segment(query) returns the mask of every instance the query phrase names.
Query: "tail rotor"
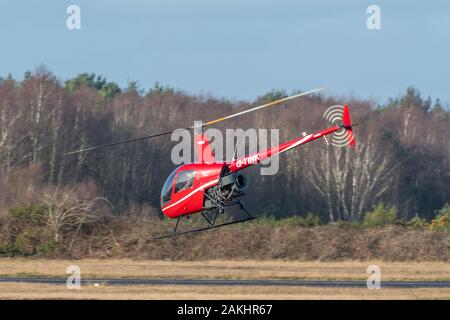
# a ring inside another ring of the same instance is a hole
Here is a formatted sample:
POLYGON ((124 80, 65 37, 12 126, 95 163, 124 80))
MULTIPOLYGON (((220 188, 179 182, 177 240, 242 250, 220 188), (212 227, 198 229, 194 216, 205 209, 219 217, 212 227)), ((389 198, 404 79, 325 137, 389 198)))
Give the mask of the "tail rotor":
POLYGON ((336 147, 343 147, 348 146, 354 148, 356 145, 349 109, 347 105, 343 106, 339 105, 335 105, 326 109, 323 115, 323 118, 332 123, 336 125, 341 127, 341 129, 332 134, 330 144, 336 147))

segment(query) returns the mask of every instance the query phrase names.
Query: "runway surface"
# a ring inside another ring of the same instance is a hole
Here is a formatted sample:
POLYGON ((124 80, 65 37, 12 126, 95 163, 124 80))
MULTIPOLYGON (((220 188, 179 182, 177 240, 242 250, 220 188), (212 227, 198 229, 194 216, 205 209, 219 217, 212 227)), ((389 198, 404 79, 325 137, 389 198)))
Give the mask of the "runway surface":
MULTIPOLYGON (((121 285, 125 286, 134 285, 150 285, 154 286, 171 285, 182 285, 217 286, 298 286, 321 287, 367 287, 367 281, 349 280, 271 280, 267 279, 261 280, 257 279, 245 280, 215 279, 123 279, 81 279, 81 285, 109 285, 116 286, 121 285)), ((400 288, 450 288, 450 281, 441 282, 427 281, 381 281, 381 287, 400 288)), ((0 283, 25 283, 48 284, 66 284, 68 279, 62 278, 28 278, 0 277, 0 283)))

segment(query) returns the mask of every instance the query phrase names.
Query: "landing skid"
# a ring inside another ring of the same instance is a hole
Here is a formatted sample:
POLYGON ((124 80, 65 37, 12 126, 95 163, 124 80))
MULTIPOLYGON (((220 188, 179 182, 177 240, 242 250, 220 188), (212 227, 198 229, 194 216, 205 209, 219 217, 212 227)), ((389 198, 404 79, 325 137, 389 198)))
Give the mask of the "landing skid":
POLYGON ((257 218, 250 213, 243 205, 239 200, 235 202, 227 204, 222 207, 218 208, 217 209, 212 219, 203 212, 201 214, 203 218, 208 222, 208 226, 190 230, 181 232, 177 232, 178 225, 182 216, 178 217, 174 228, 173 232, 165 235, 159 236, 151 236, 153 240, 160 239, 172 237, 191 233, 195 233, 225 226, 244 222, 253 220, 257 218), (241 210, 244 211, 247 217, 243 219, 237 220, 232 221, 220 224, 215 224, 217 218, 220 213, 223 212, 223 207, 230 207, 235 205, 239 205, 241 210))

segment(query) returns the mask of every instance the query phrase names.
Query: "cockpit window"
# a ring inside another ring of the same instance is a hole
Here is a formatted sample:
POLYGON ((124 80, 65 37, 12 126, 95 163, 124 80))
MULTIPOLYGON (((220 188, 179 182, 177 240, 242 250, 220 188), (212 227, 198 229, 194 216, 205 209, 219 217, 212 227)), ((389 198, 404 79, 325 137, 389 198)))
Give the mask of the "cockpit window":
POLYGON ((162 206, 170 201, 172 192, 173 181, 176 174, 178 168, 177 168, 170 174, 163 186, 161 194, 161 206, 162 206))
POLYGON ((192 187, 195 177, 195 171, 191 170, 182 170, 184 171, 180 171, 176 179, 175 189, 174 193, 177 193, 181 191, 189 188, 192 187))

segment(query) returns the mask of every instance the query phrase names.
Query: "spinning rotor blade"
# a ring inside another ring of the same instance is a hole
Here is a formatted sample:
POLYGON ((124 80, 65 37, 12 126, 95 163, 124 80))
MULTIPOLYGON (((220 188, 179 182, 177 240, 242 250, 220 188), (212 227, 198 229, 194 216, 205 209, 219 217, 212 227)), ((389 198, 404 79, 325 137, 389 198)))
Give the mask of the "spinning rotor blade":
POLYGON ((304 92, 291 96, 287 97, 259 106, 234 114, 214 120, 205 123, 203 126, 207 126, 213 124, 229 119, 245 114, 250 112, 280 104, 294 99, 303 96, 324 90, 325 88, 321 87, 323 88, 319 88, 304 92))
MULTIPOLYGON (((229 119, 264 108, 269 107, 293 100, 293 99, 310 94, 324 90, 326 88, 318 88, 312 90, 303 92, 292 96, 287 97, 262 105, 246 110, 224 117, 218 119, 212 120, 203 124, 202 127, 208 126, 225 120, 229 119)), ((158 137, 171 134, 176 130, 180 129, 176 129, 174 130, 150 135, 136 138, 119 141, 78 150, 65 153, 62 155, 68 155, 91 151, 99 149, 132 142, 158 137)), ((187 130, 194 129, 194 126, 185 128, 187 130)))
MULTIPOLYGON (((62 155, 68 155, 80 153, 99 149, 126 143, 131 142, 147 139, 171 134, 176 130, 174 130, 170 131, 146 136, 115 142, 107 144, 96 146, 78 150, 65 153, 62 155)), ((192 128, 184 128, 188 130, 192 128)))

